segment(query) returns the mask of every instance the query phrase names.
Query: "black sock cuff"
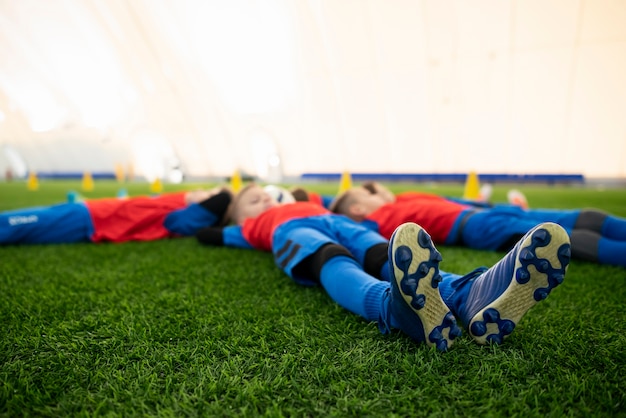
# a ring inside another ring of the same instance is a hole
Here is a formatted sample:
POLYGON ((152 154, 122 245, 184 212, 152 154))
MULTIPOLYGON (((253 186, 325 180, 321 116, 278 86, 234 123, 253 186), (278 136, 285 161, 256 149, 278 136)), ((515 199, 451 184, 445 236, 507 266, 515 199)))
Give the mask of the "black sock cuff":
POLYGON ((593 231, 600 232, 603 224, 608 215, 604 212, 598 210, 592 209, 586 209, 581 211, 575 224, 574 229, 590 230, 593 231))
POLYGON ((375 277, 380 279, 381 273, 383 266, 388 263, 388 243, 381 243, 375 245, 371 247, 366 251, 364 264, 364 268, 365 272, 375 277))
POLYGON ((314 253, 303 260, 294 268, 294 273, 301 276, 310 278, 318 283, 320 282, 321 270, 327 261, 336 256, 346 256, 354 259, 353 255, 344 247, 337 244, 325 244, 314 253))
POLYGON ((203 208, 210 212, 214 214, 218 217, 218 222, 215 224, 221 224, 232 200, 232 194, 228 191, 222 191, 210 197, 199 203, 203 208))
POLYGON ((583 260, 596 262, 598 261, 599 249, 600 234, 589 230, 576 229, 571 232, 570 237, 572 257, 583 260))
POLYGON ((219 227, 206 227, 197 231, 195 235, 198 241, 203 244, 207 245, 211 245, 220 246, 224 245, 223 232, 223 228, 219 227))

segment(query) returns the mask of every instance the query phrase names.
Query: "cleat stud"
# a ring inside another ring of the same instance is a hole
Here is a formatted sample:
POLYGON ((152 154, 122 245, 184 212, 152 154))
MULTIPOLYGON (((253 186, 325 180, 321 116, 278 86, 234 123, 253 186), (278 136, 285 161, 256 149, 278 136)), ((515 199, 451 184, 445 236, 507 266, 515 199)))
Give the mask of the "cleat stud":
POLYGON ((533 235, 533 239, 538 242, 547 244, 548 243, 550 239, 550 235, 547 230, 543 229, 538 229, 533 235))
POLYGON ((435 328, 431 333, 429 337, 430 341, 433 342, 443 339, 443 335, 440 329, 439 328, 435 328))
POLYGON ((475 336, 480 336, 484 335, 487 331, 487 329, 485 323, 480 321, 477 321, 472 324, 470 329, 471 333, 475 336))
POLYGON ((493 323, 498 321, 500 317, 500 315, 498 311, 492 308, 485 310, 483 314, 483 318, 489 323, 493 323))
POLYGON ((545 289, 537 289, 534 293, 534 299, 537 301, 541 301, 547 298, 547 297, 549 293, 550 292, 545 289))
POLYGON ((527 248, 523 248, 520 252, 519 254, 519 258, 522 260, 528 261, 532 260, 535 256, 531 249, 527 248))
POLYGON ((419 273, 423 276, 427 274, 430 269, 428 265, 426 263, 422 263, 418 268, 419 273))
POLYGON ((441 262, 443 259, 440 253, 438 252, 437 251, 433 257, 433 261, 434 260, 438 262, 441 262))
POLYGON ((418 234, 418 243, 422 248, 426 248, 430 247, 431 242, 430 237, 423 229, 421 229, 418 234))
POLYGON ((543 272, 545 272, 549 270, 550 266, 549 262, 546 260, 542 260, 542 261, 538 263, 537 267, 538 271, 543 272))
POLYGON ((445 339, 441 339, 443 340, 439 340, 436 344, 436 347, 438 351, 447 351, 448 347, 447 341, 445 339))
POLYGON ((462 334, 461 328, 455 325, 451 327, 449 331, 449 338, 451 339, 455 339, 461 336, 462 334))
POLYGON ((409 265, 413 257, 410 248, 406 246, 401 246, 396 249, 395 254, 395 263, 401 265, 409 265))
POLYGON ((564 280, 564 275, 562 274, 556 274, 552 276, 553 280, 557 282, 557 284, 562 284, 564 280))
POLYGON ((490 335, 486 338, 487 342, 492 344, 496 344, 498 345, 502 343, 502 338, 500 335, 496 334, 491 334, 493 335, 490 335))
POLYGON ((525 284, 530 279, 530 275, 528 271, 525 268, 521 268, 516 271, 516 278, 519 284, 525 284))
POLYGON ((426 300, 425 296, 423 294, 419 294, 421 295, 418 295, 412 300, 411 305, 414 309, 419 310, 423 308, 425 306, 426 300))
POLYGON ((507 335, 511 334, 515 327, 515 324, 511 321, 507 320, 503 322, 500 327, 500 330, 503 335, 507 335))

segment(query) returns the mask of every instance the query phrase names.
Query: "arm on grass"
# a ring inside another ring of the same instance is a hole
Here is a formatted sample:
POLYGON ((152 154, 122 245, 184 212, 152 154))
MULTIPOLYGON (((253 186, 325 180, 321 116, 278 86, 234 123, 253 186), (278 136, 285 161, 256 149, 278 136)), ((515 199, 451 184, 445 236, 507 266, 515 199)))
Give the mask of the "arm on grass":
POLYGON ((228 191, 224 191, 209 197, 198 203, 191 203, 185 208, 174 211, 167 216, 163 224, 169 231, 186 236, 193 236, 200 228, 221 224, 233 196, 228 191))
POLYGON ((241 226, 229 226, 225 227, 206 227, 201 229, 196 233, 196 237, 199 242, 206 245, 220 246, 224 246, 249 249, 253 248, 246 240, 243 235, 241 226))

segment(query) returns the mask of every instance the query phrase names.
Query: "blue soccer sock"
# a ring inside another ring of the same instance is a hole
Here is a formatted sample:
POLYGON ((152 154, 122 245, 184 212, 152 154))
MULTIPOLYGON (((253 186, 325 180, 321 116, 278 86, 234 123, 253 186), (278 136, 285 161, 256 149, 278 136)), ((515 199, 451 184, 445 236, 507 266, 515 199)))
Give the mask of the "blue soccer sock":
POLYGON ((606 264, 626 267, 626 241, 618 241, 601 237, 598 243, 598 261, 602 264, 606 264))
POLYGON ((382 298, 390 286, 389 282, 379 280, 364 272, 363 268, 353 259, 347 256, 335 256, 328 260, 321 269, 320 276, 321 285, 332 299, 342 307, 370 321, 379 321, 382 298))
POLYGON ((466 301, 474 279, 487 269, 485 268, 479 268, 464 276, 446 272, 440 270, 440 272, 442 279, 438 287, 441 297, 448 307, 458 320, 459 318, 459 314, 462 310, 466 301))
POLYGON ((392 278, 392 275, 390 267, 388 263, 387 263, 382 266, 380 274, 381 280, 383 280, 387 282, 390 282, 392 278))
MULTIPOLYGON (((601 227, 601 236, 612 239, 617 241, 626 242, 626 219, 616 217, 612 216, 607 216, 601 227)), ((624 258, 626 258, 626 254, 622 253, 624 258)))

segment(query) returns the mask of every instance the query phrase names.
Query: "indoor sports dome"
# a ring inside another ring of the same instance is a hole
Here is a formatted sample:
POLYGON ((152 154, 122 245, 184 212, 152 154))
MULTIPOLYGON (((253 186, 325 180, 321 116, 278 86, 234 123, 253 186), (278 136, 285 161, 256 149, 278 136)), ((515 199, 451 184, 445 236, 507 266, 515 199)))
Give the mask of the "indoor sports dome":
POLYGON ((563 176, 575 179, 626 179, 626 0, 227 0, 0 0, 0 174, 4 177, 21 178, 33 172, 42 177, 81 176, 86 171, 105 178, 122 169, 148 180, 227 177, 237 170, 268 181, 345 172, 400 175, 409 174, 445 175, 472 172, 508 176, 563 176))

